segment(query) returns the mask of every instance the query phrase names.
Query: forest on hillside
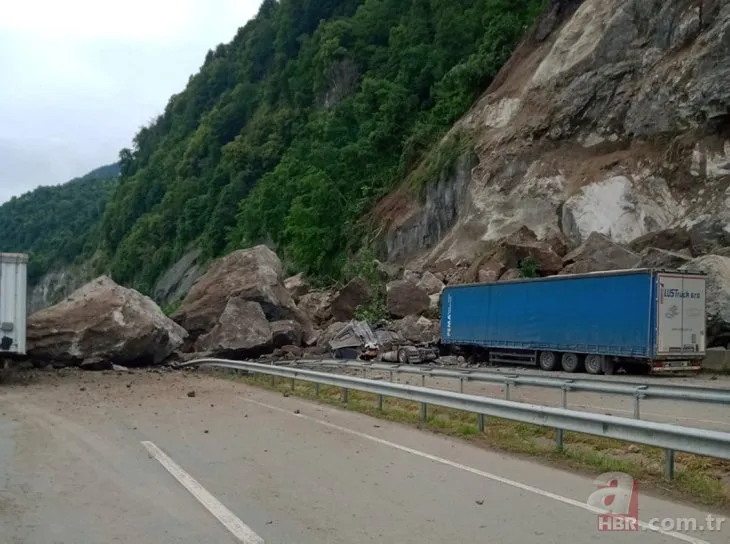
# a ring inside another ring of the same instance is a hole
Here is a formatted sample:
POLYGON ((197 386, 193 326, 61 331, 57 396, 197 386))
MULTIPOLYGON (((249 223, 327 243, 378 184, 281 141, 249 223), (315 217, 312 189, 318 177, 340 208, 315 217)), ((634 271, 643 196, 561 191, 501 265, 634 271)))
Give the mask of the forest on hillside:
POLYGON ((56 186, 42 186, 0 205, 0 252, 24 252, 30 255, 28 279, 31 284, 36 283, 41 276, 49 271, 73 264, 90 256, 98 240, 93 237, 97 234, 96 229, 103 214, 107 203, 117 183, 119 172, 119 164, 111 164, 96 169, 84 176, 56 186))
MULTIPOLYGON (((115 280, 150 294, 158 277, 187 250, 196 245, 210 259, 234 249, 265 242, 276 249, 290 271, 303 271, 325 283, 341 279, 347 259, 360 249, 369 230, 363 218, 377 200, 411 175, 433 146, 485 90, 548 0, 264 0, 256 17, 240 28, 233 40, 209 51, 199 72, 190 77, 187 87, 170 99, 162 114, 136 134, 130 147, 119 153, 121 176, 112 194, 112 183, 67 188, 89 199, 86 203, 51 202, 50 193, 39 192, 33 207, 43 206, 62 223, 62 227, 36 222, 13 224, 14 235, 36 254, 34 272, 93 253, 99 272, 110 273, 115 280), (99 214, 99 207, 86 205, 98 197, 99 206, 111 195, 100 220, 85 236, 75 236, 99 214), (83 212, 71 221, 59 206, 79 208, 83 212)), ((14 222, 24 204, 17 201, 1 228, 14 222)))

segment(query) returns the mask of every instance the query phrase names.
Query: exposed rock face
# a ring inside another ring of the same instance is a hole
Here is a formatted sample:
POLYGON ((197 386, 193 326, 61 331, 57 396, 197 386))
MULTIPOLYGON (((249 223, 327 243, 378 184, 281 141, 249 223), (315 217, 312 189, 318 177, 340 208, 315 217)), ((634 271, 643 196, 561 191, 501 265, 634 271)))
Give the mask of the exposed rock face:
POLYGON ((158 281, 154 289, 154 297, 159 303, 163 305, 179 301, 189 292, 192 286, 199 277, 205 272, 201 262, 201 250, 195 249, 188 252, 181 258, 169 269, 165 273, 158 281))
POLYGON ((303 316, 298 310, 291 296, 282 283, 282 264, 276 254, 266 246, 261 245, 253 248, 234 252, 213 263, 205 274, 194 285, 173 317, 181 325, 195 338, 212 330, 218 322, 221 315, 227 307, 229 299, 238 298, 258 303, 269 321, 288 319, 304 320, 303 316))
POLYGON ((217 323, 210 332, 199 337, 196 343, 196 351, 203 352, 209 352, 220 357, 254 357, 272 350, 272 329, 260 304, 240 297, 234 297, 229 299, 217 323))
POLYGON ((67 297, 73 292, 83 286, 94 278, 89 265, 87 264, 77 267, 64 267, 50 272, 46 274, 33 286, 29 288, 28 297, 28 312, 32 313, 48 307, 58 303, 67 297))
POLYGON ((452 129, 451 134, 470 134, 478 161, 465 169, 455 165, 448 178, 433 179, 420 200, 403 187, 385 199, 377 211, 388 229, 385 241, 390 259, 431 263, 450 258, 454 262, 479 254, 484 241, 499 241, 525 225, 545 242, 562 230, 572 250, 596 231, 616 243, 627 244, 658 231, 685 230, 691 239, 688 245, 675 239, 666 244, 651 242, 634 249, 638 252, 648 247, 676 251, 691 246, 693 256, 730 244, 725 228, 730 224, 730 137, 728 133, 730 93, 730 3, 713 0, 646 0, 587 0, 553 3, 474 108, 452 129), (445 198, 444 212, 435 213, 433 204, 445 198))
POLYGON ((358 306, 366 303, 370 296, 369 288, 364 279, 358 277, 352 280, 336 294, 331 303, 331 311, 334 318, 338 321, 348 321, 354 318, 358 306))
POLYGON ((723 346, 727 347, 730 342, 730 258, 716 255, 707 255, 693 260, 680 269, 689 272, 701 272, 707 274, 706 285, 706 302, 708 347, 723 346))
POLYGON ((587 273, 600 271, 617 270, 633 268, 639 263, 640 257, 631 251, 613 242, 607 236, 597 233, 592 233, 582 245, 565 256, 563 261, 566 266, 562 273, 587 273))
POLYGON ((393 316, 402 318, 411 315, 419 315, 429 309, 430 301, 428 294, 414 283, 407 280, 397 280, 387 284, 387 292, 386 303, 388 311, 393 316))
POLYGON ((93 359, 129 366, 160 363, 182 344, 187 334, 185 330, 163 314, 159 307, 149 298, 134 290, 122 287, 106 276, 102 276, 80 288, 60 303, 32 314, 28 320, 28 353, 31 358, 69 364, 76 364, 93 359))

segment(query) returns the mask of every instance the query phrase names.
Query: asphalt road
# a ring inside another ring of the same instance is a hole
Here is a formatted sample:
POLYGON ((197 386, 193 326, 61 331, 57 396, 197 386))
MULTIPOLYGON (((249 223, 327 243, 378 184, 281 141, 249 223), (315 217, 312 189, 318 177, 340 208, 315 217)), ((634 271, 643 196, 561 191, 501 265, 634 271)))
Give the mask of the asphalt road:
MULTIPOLYGON (((633 533, 599 531, 597 517, 584 503, 596 487, 590 478, 484 450, 456 440, 204 375, 137 373, 81 374, 72 372, 52 378, 50 373, 28 385, 0 386, 0 523, 2 542, 10 544, 144 543, 372 543, 517 542, 525 544, 615 542, 637 541, 643 544, 689 542, 727 543, 730 538, 730 519, 720 531, 696 531, 666 534, 645 530, 633 533)), ((708 512, 643 494, 639 498, 640 519, 662 518, 668 525, 678 518, 693 518, 704 526, 708 512)))

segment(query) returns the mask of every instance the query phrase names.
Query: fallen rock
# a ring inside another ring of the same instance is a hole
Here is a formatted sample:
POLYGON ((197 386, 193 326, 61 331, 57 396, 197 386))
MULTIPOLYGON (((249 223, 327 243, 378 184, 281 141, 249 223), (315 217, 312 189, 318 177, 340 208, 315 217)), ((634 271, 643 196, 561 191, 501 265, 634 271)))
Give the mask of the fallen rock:
POLYGON ((404 269, 402 280, 409 281, 417 285, 422 276, 417 272, 413 270, 409 269, 404 269))
POLYGON ((712 252, 715 248, 724 247, 730 245, 730 233, 726 229, 726 222, 711 216, 705 216, 692 224, 689 230, 690 246, 693 256, 699 256, 704 255, 712 252))
POLYGON ((266 246, 260 245, 253 248, 236 251, 216 261, 192 288, 172 318, 181 325, 190 333, 192 339, 209 332, 216 326, 230 299, 235 298, 258 303, 268 321, 291 319, 306 321, 305 317, 297 308, 291 296, 282 283, 282 265, 277 255, 266 246))
POLYGON ((440 292, 429 296, 429 309, 432 310, 438 310, 440 302, 441 296, 440 292))
POLYGON ((444 288, 444 283, 432 273, 426 270, 423 274, 417 284, 417 286, 424 290, 428 295, 432 295, 441 293, 444 288))
POLYGON ((301 346, 303 342, 303 330, 301 325, 297 322, 293 320, 284 320, 270 323, 273 344, 274 348, 280 348, 288 345, 301 346))
POLYGON ((77 365, 86 360, 100 359, 109 363, 130 366, 160 363, 182 344, 187 335, 185 330, 166 316, 151 299, 134 290, 120 286, 107 276, 101 276, 77 290, 59 304, 34 313, 28 318, 27 331, 28 354, 32 359, 49 360, 77 365))
POLYGON ((352 280, 336 294, 331 303, 331 311, 335 320, 340 321, 348 321, 354 318, 357 308, 361 305, 366 303, 370 296, 370 291, 368 285, 364 279, 357 277, 352 280))
POLYGON ((412 282, 407 280, 397 280, 387 284, 387 289, 386 304, 388 312, 393 316, 402 318, 411 315, 419 315, 429 309, 430 301, 428 294, 421 288, 412 282))
POLYGON ((294 345, 286 345, 279 348, 284 354, 289 355, 294 358, 298 358, 303 356, 304 352, 304 348, 294 345))
POLYGON ((257 357, 265 353, 270 353, 273 348, 271 327, 260 304, 240 297, 234 297, 229 300, 218 322, 210 332, 199 337, 195 346, 197 351, 206 351, 214 353, 217 357, 257 357))
POLYGON ((492 283, 498 281, 499 279, 506 270, 505 264, 499 260, 494 259, 490 259, 480 265, 477 272, 477 281, 480 283, 492 283))
POLYGON ((439 325, 438 321, 433 321, 421 316, 410 315, 402 319, 393 322, 393 327, 399 335, 408 341, 417 344, 437 342, 439 338, 439 325))
POLYGON ((298 308, 309 317, 314 324, 321 325, 327 322, 333 318, 331 306, 334 295, 331 291, 311 291, 300 298, 298 302, 298 308))
POLYGON ((675 270, 688 263, 692 259, 684 254, 651 247, 648 247, 639 254, 640 259, 635 268, 652 268, 670 270, 675 270))
POLYGON ((521 273, 519 269, 511 268, 504 272, 500 278, 499 277, 499 281, 510 281, 518 279, 522 277, 521 273))
POLYGON ((538 266, 538 273, 543 276, 557 274, 563 267, 563 263, 561 258, 554 250, 548 242, 539 241, 535 233, 526 227, 523 227, 503 240, 500 245, 509 253, 507 264, 512 266, 519 267, 521 262, 529 258, 534 259, 538 266))
POLYGON ((690 272, 698 272, 707 274, 706 283, 707 342, 707 347, 726 346, 730 343, 730 258, 716 255, 708 255, 694 259, 679 269, 683 271, 690 272))
POLYGON ((679 227, 676 228, 666 229, 649 233, 634 240, 627 246, 633 251, 639 253, 649 248, 653 248, 668 251, 677 252, 691 247, 690 235, 686 229, 679 227))
POLYGON ((403 270, 401 266, 394 264, 381 262, 375 259, 374 264, 382 281, 387 282, 397 278, 400 276, 403 270))
POLYGON ((563 260, 565 267, 561 273, 583 273, 634 268, 640 259, 639 255, 614 242, 604 234, 593 232, 588 237, 585 242, 565 256, 563 260))
POLYGON ((285 279, 284 286, 291 295, 295 301, 298 301, 300 298, 308 293, 310 289, 310 285, 303 272, 285 279))

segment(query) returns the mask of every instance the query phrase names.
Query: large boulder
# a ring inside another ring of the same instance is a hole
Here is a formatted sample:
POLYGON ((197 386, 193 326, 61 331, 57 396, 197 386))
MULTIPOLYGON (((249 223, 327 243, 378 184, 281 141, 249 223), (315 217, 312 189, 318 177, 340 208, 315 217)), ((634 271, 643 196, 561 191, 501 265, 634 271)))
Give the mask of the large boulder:
POLYGON ((387 284, 387 289, 386 304, 388 312, 393 316, 401 318, 411 315, 419 315, 429 309, 430 305, 430 299, 427 292, 411 281, 405 280, 397 280, 387 284))
POLYGON ((273 351, 272 329, 261 306, 258 302, 247 300, 241 297, 234 297, 229 299, 223 312, 219 317, 217 323, 210 332, 200 336, 197 341, 195 346, 197 352, 209 352, 221 357, 254 357, 273 351))
POLYGON ((86 360, 101 360, 126 366, 160 363, 182 344, 187 335, 185 330, 165 315, 154 301, 136 291, 118 285, 109 277, 101 276, 77 290, 60 303, 32 314, 28 319, 27 329, 28 353, 31 358, 69 364, 79 364, 86 360))
POLYGON ((476 280, 480 283, 492 283, 497 281, 506 270, 506 264, 498 259, 490 259, 478 265, 477 275, 476 280))
POLYGON ((331 305, 335 294, 329 291, 311 291, 299 299, 298 308, 309 317, 312 322, 317 325, 322 325, 333 318, 331 305))
POLYGON ((726 346, 730 343, 730 258, 716 255, 708 255, 694 259, 682 267, 681 271, 707 274, 706 285, 707 347, 726 346))
POLYGON ((402 319, 393 322, 393 327, 398 334, 408 341, 416 344, 431 343, 438 341, 440 332, 439 329, 439 322, 430 320, 422 316, 410 315, 402 319))
POLYGON ((640 260, 639 255, 613 241, 605 235, 594 231, 588 237, 585 242, 565 256, 563 260, 565 267, 562 272, 571 274, 626 269, 634 268, 640 260))
POLYGON ((437 277, 432 273, 426 270, 423 274, 417 284, 420 288, 424 290, 429 295, 439 294, 444 288, 444 283, 437 277))
POLYGON ((539 275, 553 275, 558 273, 563 267, 562 259, 548 242, 538 240, 534 232, 526 227, 523 227, 503 240, 501 243, 502 252, 506 253, 506 264, 511 267, 519 267, 521 263, 527 259, 533 259, 537 264, 539 275))
POLYGON ((639 254, 640 259, 635 268, 649 268, 671 270, 675 270, 688 263, 691 259, 691 257, 683 253, 648 247, 639 254))
POLYGON ((303 320, 303 316, 298 310, 291 295, 283 285, 282 272, 282 264, 277 255, 268 247, 262 245, 252 248, 233 252, 212 264, 208 270, 193 286, 172 318, 189 332, 192 338, 208 333, 216 326, 230 299, 235 298, 256 302, 260 305, 268 321, 291 319, 303 320))
POLYGON ((333 299, 331 303, 331 312, 336 321, 348 321, 354 318, 357 308, 361 305, 366 303, 370 297, 370 291, 368 285, 364 279, 357 277, 352 280, 339 291, 333 299))
POLYGON ((628 246, 632 251, 639 253, 649 248, 654 248, 667 251, 677 252, 691 247, 691 241, 689 233, 686 229, 679 227, 651 232, 632 241, 628 246))
POLYGON ((728 232, 726 223, 720 219, 708 215, 700 218, 693 222, 689 229, 690 247, 694 256, 699 256, 711 253, 716 248, 730 245, 730 232, 728 232))
POLYGON ((270 323, 273 343, 275 348, 280 348, 284 346, 301 346, 303 342, 303 332, 301 324, 293 320, 283 320, 270 323))

